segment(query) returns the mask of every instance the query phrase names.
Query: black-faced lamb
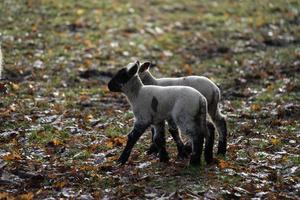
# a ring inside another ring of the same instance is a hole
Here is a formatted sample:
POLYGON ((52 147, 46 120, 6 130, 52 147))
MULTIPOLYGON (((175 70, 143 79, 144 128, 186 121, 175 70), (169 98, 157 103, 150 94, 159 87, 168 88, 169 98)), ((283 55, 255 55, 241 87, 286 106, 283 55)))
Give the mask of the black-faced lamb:
POLYGON ((203 148, 204 137, 207 139, 205 150, 205 159, 208 164, 212 161, 212 156, 213 138, 207 130, 206 120, 207 114, 207 105, 205 97, 196 90, 190 87, 182 86, 171 86, 167 87, 155 86, 144 86, 137 73, 139 66, 139 61, 129 64, 125 67, 118 71, 108 84, 109 90, 113 92, 122 92, 127 98, 133 111, 135 119, 133 129, 128 135, 127 143, 118 161, 120 164, 125 164, 129 157, 133 147, 140 137, 150 125, 156 125, 156 130, 154 136, 154 141, 159 149, 159 153, 160 161, 165 162, 169 159, 165 146, 164 129, 165 119, 177 126, 182 132, 187 134, 191 140, 192 146, 192 152, 190 160, 190 165, 199 165, 203 148))
MULTIPOLYGON (((144 85, 170 86, 188 86, 194 88, 202 94, 207 100, 208 112, 218 131, 219 135, 218 151, 217 154, 224 155, 226 154, 227 138, 227 127, 225 117, 221 113, 219 108, 220 96, 220 90, 212 81, 207 78, 203 76, 190 76, 178 78, 156 78, 150 73, 149 68, 152 64, 149 62, 145 62, 140 66, 138 74, 144 85)), ((169 123, 171 126, 170 132, 175 141, 177 145, 181 145, 180 137, 176 135, 179 132, 169 123)), ((149 151, 155 151, 156 147, 153 143, 149 151)))

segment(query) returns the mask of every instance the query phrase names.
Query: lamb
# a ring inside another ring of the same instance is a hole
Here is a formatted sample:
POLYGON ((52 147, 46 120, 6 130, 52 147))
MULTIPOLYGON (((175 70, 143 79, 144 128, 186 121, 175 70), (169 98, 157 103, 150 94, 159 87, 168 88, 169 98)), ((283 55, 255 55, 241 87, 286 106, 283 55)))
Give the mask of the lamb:
POLYGON ((129 157, 132 149, 140 137, 150 125, 155 125, 156 129, 154 133, 154 142, 157 146, 159 150, 159 158, 161 162, 167 162, 169 159, 168 154, 166 150, 165 143, 164 121, 167 120, 178 127, 183 132, 187 134, 191 140, 192 146, 192 152, 190 160, 190 165, 199 165, 201 161, 201 157, 203 146, 204 138, 206 138, 205 149, 205 159, 207 163, 212 162, 213 138, 207 130, 206 120, 207 114, 207 109, 206 100, 204 96, 196 90, 190 87, 182 86, 171 86, 167 87, 153 86, 144 86, 137 73, 139 68, 140 63, 137 61, 134 63, 130 63, 124 68, 120 69, 108 84, 109 90, 113 92, 122 92, 126 97, 131 106, 135 117, 134 126, 129 134, 126 146, 118 160, 119 164, 125 164, 129 157))
MULTIPOLYGON (((150 73, 149 68, 152 64, 149 62, 144 62, 140 67, 138 74, 144 85, 172 86, 189 86, 195 89, 201 93, 207 100, 208 112, 218 131, 219 135, 218 151, 217 154, 225 156, 226 152, 227 140, 227 127, 225 117, 221 113, 219 109, 220 93, 219 89, 212 81, 205 77, 201 76, 190 76, 179 78, 159 78, 161 79, 156 78, 150 73)), ((174 127, 171 127, 170 131, 176 143, 179 143, 180 146, 182 142, 178 140, 179 136, 178 135, 178 131, 174 130, 174 127)), ((155 145, 156 144, 152 144, 149 150, 149 153, 157 151, 155 145)))

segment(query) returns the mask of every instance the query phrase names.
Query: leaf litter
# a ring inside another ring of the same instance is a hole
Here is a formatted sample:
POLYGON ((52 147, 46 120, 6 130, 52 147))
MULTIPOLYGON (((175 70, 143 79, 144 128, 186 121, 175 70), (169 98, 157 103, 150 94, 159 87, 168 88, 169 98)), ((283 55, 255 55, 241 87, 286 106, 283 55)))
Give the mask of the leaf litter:
POLYGON ((229 198, 258 199, 267 198, 296 199, 300 197, 299 182, 299 138, 300 134, 299 73, 299 3, 293 0, 286 2, 269 2, 255 6, 252 1, 238 2, 225 1, 221 2, 176 1, 171 3, 143 1, 143 5, 132 2, 124 3, 116 1, 108 2, 87 1, 83 3, 45 1, 40 3, 28 0, 25 5, 13 1, 5 1, 0 7, 1 27, 3 27, 1 48, 5 57, 4 76, 0 83, 0 140, 1 144, 0 159, 0 198, 15 199, 51 198, 106 199, 168 199, 229 198), (107 91, 106 83, 119 67, 136 58, 153 61, 157 67, 152 69, 157 76, 183 76, 193 74, 204 74, 216 82, 222 90, 222 108, 228 119, 229 134, 228 154, 226 158, 216 157, 217 162, 212 166, 203 165, 200 170, 188 167, 187 161, 176 161, 176 148, 168 134, 167 138, 171 161, 167 164, 159 163, 157 158, 145 153, 150 144, 150 131, 146 133, 137 144, 127 165, 117 167, 116 162, 126 142, 126 135, 132 126, 133 115, 124 97, 107 91))

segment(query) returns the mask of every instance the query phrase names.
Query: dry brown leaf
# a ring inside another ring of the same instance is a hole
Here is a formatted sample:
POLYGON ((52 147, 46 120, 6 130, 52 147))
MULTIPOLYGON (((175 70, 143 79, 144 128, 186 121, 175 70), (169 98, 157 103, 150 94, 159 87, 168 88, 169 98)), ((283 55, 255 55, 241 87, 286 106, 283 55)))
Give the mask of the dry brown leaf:
POLYGON ((89 59, 85 59, 84 62, 84 67, 89 68, 87 67, 91 66, 92 62, 93 61, 89 59))
POLYGON ((280 144, 281 142, 281 140, 277 138, 272 138, 271 141, 272 145, 274 145, 275 146, 280 144))
POLYGON ((66 186, 67 182, 65 181, 61 181, 56 183, 55 183, 54 187, 57 188, 64 188, 62 187, 66 186))
POLYGON ((88 114, 84 116, 85 121, 89 122, 94 119, 93 115, 89 114, 88 114))
POLYGON ((105 143, 106 146, 110 148, 112 148, 116 146, 123 146, 125 145, 127 140, 126 137, 115 137, 111 138, 107 141, 105 143))
POLYGON ((0 117, 6 117, 10 116, 10 114, 11 110, 9 109, 5 110, 0 110, 0 117))
POLYGON ((93 42, 91 40, 87 40, 87 39, 83 41, 83 43, 87 48, 91 48, 94 47, 93 42))
POLYGON ((80 102, 86 101, 90 100, 90 97, 88 95, 84 94, 82 95, 80 95, 80 102))
POLYGON ((218 165, 219 168, 222 169, 228 168, 230 165, 230 163, 222 159, 220 159, 218 165))
POLYGON ((63 104, 57 104, 59 103, 55 104, 54 103, 53 108, 56 112, 61 113, 66 110, 65 109, 65 108, 63 104))
POLYGON ((47 144, 50 146, 57 146, 62 144, 62 140, 61 142, 60 140, 55 138, 56 139, 54 139, 47 144))
POLYGON ((126 139, 125 137, 116 137, 112 140, 114 141, 114 145, 117 146, 121 146, 125 145, 127 140, 126 139))
POLYGON ((261 106, 257 104, 252 104, 251 107, 250 107, 252 111, 260 111, 261 110, 261 106))
POLYGON ((20 89, 20 86, 18 84, 12 83, 11 85, 13 90, 16 91, 20 89))
POLYGON ((191 66, 187 64, 185 64, 183 68, 184 68, 185 72, 189 75, 191 75, 193 72, 193 70, 191 66))
POLYGON ((18 153, 14 152, 12 153, 10 153, 4 156, 3 155, 3 160, 7 161, 20 160, 21 158, 21 157, 18 153))
POLYGON ((37 25, 35 23, 34 26, 33 24, 31 28, 32 32, 36 32, 37 30, 37 25))
POLYGON ((9 197, 9 193, 5 192, 0 192, 0 199, 7 199, 9 197))
POLYGON ((113 148, 114 146, 113 141, 110 140, 106 142, 105 145, 109 148, 113 148))
POLYGON ((105 93, 109 93, 110 92, 107 85, 103 85, 102 87, 101 85, 101 90, 105 93))
POLYGON ((28 192, 30 193, 20 195, 16 198, 19 200, 32 200, 34 196, 35 195, 31 192, 28 192))

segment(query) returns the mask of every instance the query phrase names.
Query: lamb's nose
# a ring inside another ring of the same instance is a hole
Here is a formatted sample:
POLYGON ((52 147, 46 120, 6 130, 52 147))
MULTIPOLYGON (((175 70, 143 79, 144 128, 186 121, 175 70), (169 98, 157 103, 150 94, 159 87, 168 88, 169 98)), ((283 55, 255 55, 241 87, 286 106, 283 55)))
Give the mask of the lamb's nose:
POLYGON ((113 87, 113 86, 112 82, 109 82, 108 84, 108 88, 111 92, 113 87))

